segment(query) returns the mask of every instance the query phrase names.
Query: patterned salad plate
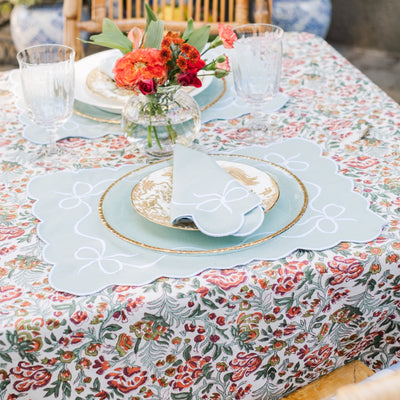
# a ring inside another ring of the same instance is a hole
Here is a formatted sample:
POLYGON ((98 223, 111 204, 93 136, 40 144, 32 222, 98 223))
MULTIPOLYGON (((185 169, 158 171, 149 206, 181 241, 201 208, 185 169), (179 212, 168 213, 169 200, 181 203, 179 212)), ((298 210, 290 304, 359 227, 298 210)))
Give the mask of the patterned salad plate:
MULTIPOLYGON (((147 219, 157 224, 173 228, 192 230, 198 230, 193 222, 171 225, 170 207, 172 192, 172 186, 173 166, 168 166, 152 173, 143 178, 133 189, 131 195, 132 204, 138 213, 147 219)), ((264 206, 265 212, 269 211, 275 204, 279 197, 279 189, 277 184, 273 178, 267 173, 260 170, 250 165, 228 161, 216 161, 220 166, 239 182, 261 197, 264 206)))

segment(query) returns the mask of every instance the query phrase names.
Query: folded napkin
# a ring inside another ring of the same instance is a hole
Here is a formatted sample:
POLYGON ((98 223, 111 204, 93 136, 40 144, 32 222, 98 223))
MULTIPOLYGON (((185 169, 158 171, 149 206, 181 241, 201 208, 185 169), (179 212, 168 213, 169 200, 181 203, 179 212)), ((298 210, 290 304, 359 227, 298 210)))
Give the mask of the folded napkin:
POLYGON ((245 236, 251 234, 260 227, 264 218, 264 211, 261 198, 241 184, 219 166, 216 161, 206 154, 190 149, 176 143, 174 147, 173 166, 173 186, 171 204, 171 218, 172 224, 193 221, 199 230, 207 235, 218 237, 231 235, 238 236, 245 236))

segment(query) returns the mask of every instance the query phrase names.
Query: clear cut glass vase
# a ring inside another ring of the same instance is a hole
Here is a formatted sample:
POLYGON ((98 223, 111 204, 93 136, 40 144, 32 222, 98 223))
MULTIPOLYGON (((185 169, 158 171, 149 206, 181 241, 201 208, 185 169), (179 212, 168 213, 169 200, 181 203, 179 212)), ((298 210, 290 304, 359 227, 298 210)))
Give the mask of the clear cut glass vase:
POLYGON ((193 97, 179 86, 172 86, 168 87, 159 87, 156 93, 146 95, 140 94, 131 96, 123 108, 121 124, 125 135, 130 142, 135 144, 138 149, 143 150, 151 156, 160 158, 170 156, 173 151, 173 144, 178 143, 186 146, 190 145, 200 132, 201 124, 200 109, 193 97))

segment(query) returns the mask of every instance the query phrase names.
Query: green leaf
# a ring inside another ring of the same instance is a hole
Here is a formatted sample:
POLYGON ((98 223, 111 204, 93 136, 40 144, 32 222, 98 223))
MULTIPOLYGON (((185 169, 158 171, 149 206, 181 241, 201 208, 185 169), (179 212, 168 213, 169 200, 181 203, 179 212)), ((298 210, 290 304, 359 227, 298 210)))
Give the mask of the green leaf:
POLYGON ((182 39, 185 40, 189 39, 194 30, 193 18, 192 20, 192 18, 187 22, 187 26, 184 33, 183 34, 182 39))
POLYGON ((151 21, 157 21, 157 18, 152 9, 147 2, 146 4, 145 2, 146 23, 146 28, 149 26, 151 21))
POLYGON ((213 343, 211 342, 209 342, 203 351, 204 355, 205 354, 212 350, 213 346, 213 343))
POLYGON ((66 396, 69 397, 71 396, 71 387, 70 383, 66 382, 63 382, 62 387, 62 389, 66 396))
POLYGON ((183 354, 184 359, 187 361, 191 358, 191 354, 192 346, 189 345, 184 351, 183 354))
POLYGON ((233 353, 232 349, 228 346, 223 346, 224 352, 229 355, 232 355, 233 353))
POLYGON ((5 352, 1 352, 0 355, 1 358, 5 361, 10 363, 12 362, 12 358, 6 353, 5 352))
POLYGON ((96 377, 93 383, 93 387, 94 391, 100 391, 100 380, 96 377))
POLYGON ((220 356, 222 352, 222 346, 220 346, 216 345, 214 355, 213 353, 213 358, 214 360, 218 359, 219 355, 220 356))
POLYGON ((136 341, 134 348, 134 353, 136 354, 138 353, 140 344, 142 339, 140 338, 139 337, 136 341))
POLYGON ((132 42, 123 34, 115 23, 108 18, 104 18, 103 23, 102 33, 100 34, 90 36, 90 41, 86 41, 82 40, 83 42, 88 43, 94 44, 105 47, 119 49, 125 54, 132 51, 132 42))
POLYGON ((206 25, 192 32, 192 33, 187 41, 187 43, 191 45, 197 49, 200 53, 203 50, 208 40, 210 32, 210 26, 206 25))
POLYGON ((192 389, 191 387, 189 392, 175 393, 171 393, 171 399, 176 400, 191 400, 193 397, 192 389))
POLYGON ((233 374, 234 373, 229 373, 225 375, 224 374, 223 381, 226 382, 227 382, 233 374))
POLYGON ((218 306, 214 304, 214 302, 212 300, 204 298, 202 298, 202 302, 208 307, 212 309, 218 309, 218 306))
POLYGON ((145 37, 144 48, 152 48, 161 49, 161 44, 163 37, 164 28, 164 24, 163 21, 151 21, 148 27, 147 33, 145 37))
POLYGON ((121 329, 121 326, 117 324, 111 324, 107 326, 103 329, 106 331, 116 331, 121 329))

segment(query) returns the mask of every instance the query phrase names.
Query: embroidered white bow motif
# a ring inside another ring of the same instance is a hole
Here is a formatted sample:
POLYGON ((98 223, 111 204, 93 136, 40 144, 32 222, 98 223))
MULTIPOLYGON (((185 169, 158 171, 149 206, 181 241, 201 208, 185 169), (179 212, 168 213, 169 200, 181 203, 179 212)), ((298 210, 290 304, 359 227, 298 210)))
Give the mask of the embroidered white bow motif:
POLYGON ((229 203, 234 203, 240 201, 249 196, 249 191, 242 187, 237 186, 235 180, 230 180, 225 186, 222 194, 214 193, 199 195, 201 194, 194 194, 195 197, 200 198, 209 198, 201 202, 196 205, 196 210, 213 213, 223 206, 231 215, 233 212, 232 208, 229 205, 229 203))

